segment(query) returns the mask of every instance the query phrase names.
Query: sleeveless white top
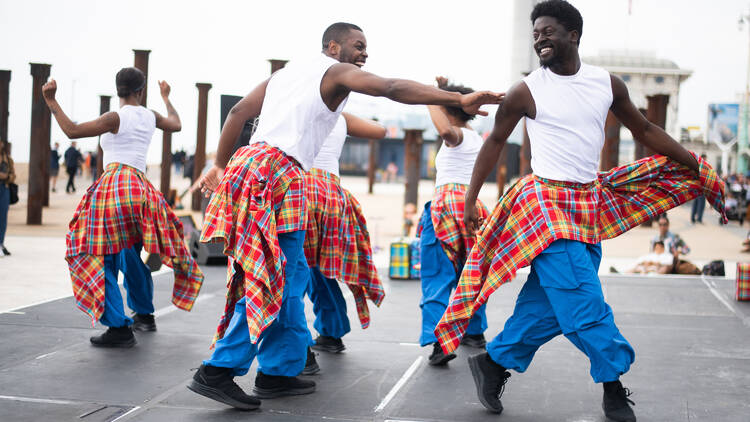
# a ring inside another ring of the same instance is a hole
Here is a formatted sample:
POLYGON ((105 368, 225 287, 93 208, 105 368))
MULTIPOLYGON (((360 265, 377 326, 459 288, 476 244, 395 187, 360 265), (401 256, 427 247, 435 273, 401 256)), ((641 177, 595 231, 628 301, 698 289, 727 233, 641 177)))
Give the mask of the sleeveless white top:
POLYGON ((117 110, 120 122, 118 132, 115 134, 108 132, 102 135, 100 141, 103 152, 103 167, 113 162, 125 164, 144 172, 146 171, 146 156, 155 128, 155 115, 153 111, 141 106, 126 105, 117 110))
POLYGON ((326 171, 339 177, 339 160, 347 135, 347 130, 346 119, 342 116, 340 116, 331 132, 325 140, 320 150, 315 158, 314 163, 312 167, 326 171))
POLYGON ((249 143, 264 142, 276 147, 297 160, 306 171, 310 169, 324 141, 333 128, 348 98, 339 105, 336 111, 329 110, 321 96, 320 89, 322 78, 330 67, 340 62, 321 53, 313 60, 291 62, 272 76, 267 86, 257 128, 249 143))
POLYGON ((463 135, 463 140, 458 146, 450 147, 447 144, 443 143, 435 158, 436 176, 435 187, 450 183, 470 184, 471 177, 474 165, 480 149, 483 143, 483 139, 476 131, 465 128, 461 128, 463 135))
POLYGON ((526 117, 526 126, 530 140, 531 154, 531 167, 535 175, 552 180, 586 183, 596 180, 601 150, 604 143, 604 129, 606 117, 613 100, 610 74, 602 68, 581 63, 579 71, 574 75, 566 76, 558 75, 546 68, 539 68, 523 79, 530 91, 536 106, 536 117, 532 119, 526 117))

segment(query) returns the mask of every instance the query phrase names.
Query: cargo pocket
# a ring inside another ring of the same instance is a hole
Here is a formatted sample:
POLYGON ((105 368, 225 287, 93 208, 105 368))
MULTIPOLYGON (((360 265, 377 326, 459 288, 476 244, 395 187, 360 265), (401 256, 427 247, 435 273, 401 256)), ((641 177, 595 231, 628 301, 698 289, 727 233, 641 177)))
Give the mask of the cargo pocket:
POLYGON ((568 290, 578 288, 582 283, 585 278, 580 277, 579 270, 582 263, 577 263, 573 260, 582 259, 591 260, 586 251, 585 244, 564 239, 554 241, 538 256, 531 262, 539 277, 540 286, 548 288, 564 289, 568 290), (583 247, 578 251, 579 247, 576 243, 583 247))

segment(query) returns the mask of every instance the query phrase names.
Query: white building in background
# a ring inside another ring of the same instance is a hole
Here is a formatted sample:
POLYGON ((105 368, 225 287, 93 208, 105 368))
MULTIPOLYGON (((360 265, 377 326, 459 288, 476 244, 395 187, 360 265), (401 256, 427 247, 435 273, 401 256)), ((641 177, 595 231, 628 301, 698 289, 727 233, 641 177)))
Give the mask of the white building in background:
POLYGON ((653 52, 633 50, 603 50, 596 56, 582 58, 582 62, 602 67, 611 73, 621 77, 627 86, 632 100, 639 109, 647 109, 647 97, 655 95, 669 95, 669 101, 667 111, 665 130, 675 139, 680 139, 680 129, 677 124, 679 107, 679 94, 680 84, 692 74, 691 70, 682 69, 672 61, 657 57, 653 52))

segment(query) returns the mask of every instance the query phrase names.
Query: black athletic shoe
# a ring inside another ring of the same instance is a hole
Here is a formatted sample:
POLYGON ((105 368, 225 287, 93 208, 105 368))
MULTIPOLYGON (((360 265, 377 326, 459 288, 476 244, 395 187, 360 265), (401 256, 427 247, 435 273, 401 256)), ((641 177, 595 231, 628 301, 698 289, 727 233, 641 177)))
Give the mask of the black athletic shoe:
POLYGON ((1 247, 2 255, 6 256, 10 256, 11 254, 4 245, 1 247))
POLYGON ((153 314, 134 314, 132 318, 134 322, 131 327, 134 331, 147 332, 152 332, 157 330, 153 314))
POLYGON ((316 385, 314 381, 304 380, 294 377, 278 376, 266 375, 258 371, 255 381, 255 385, 253 389, 255 396, 262 399, 267 399, 292 395, 301 395, 313 393, 316 385))
POLYGON ((254 410, 260 407, 261 401, 254 397, 248 395, 233 381, 233 377, 231 373, 232 368, 225 368, 201 365, 196 372, 192 380, 186 387, 196 393, 211 399, 242 410, 254 410))
POLYGON ((467 334, 462 337, 460 344, 465 346, 477 348, 484 348, 487 342, 486 341, 484 334, 480 334, 470 335, 467 334))
POLYGON ((121 348, 128 348, 132 347, 136 344, 136 340, 130 327, 128 325, 123 327, 109 327, 107 331, 100 335, 90 337, 91 344, 96 347, 121 348))
POLYGON ((308 346, 307 353, 307 358, 305 366, 300 375, 312 375, 317 373, 320 371, 320 367, 316 361, 315 354, 308 346))
POLYGON ((500 399, 504 391, 505 384, 511 375, 505 368, 491 360, 487 353, 482 353, 467 358, 476 387, 478 396, 481 403, 490 411, 498 414, 502 412, 503 407, 500 399))
POLYGON ((334 353, 338 353, 346 349, 341 339, 322 335, 320 335, 315 339, 315 343, 312 347, 312 349, 325 352, 334 353))
POLYGON ((436 366, 442 366, 446 364, 457 356, 453 353, 445 354, 438 343, 433 343, 433 350, 431 354, 428 358, 429 365, 436 366))
POLYGON ((633 401, 628 398, 631 394, 630 390, 622 386, 621 382, 619 381, 607 382, 602 385, 604 389, 602 406, 606 417, 615 422, 636 422, 636 417, 630 405, 635 405, 633 401))

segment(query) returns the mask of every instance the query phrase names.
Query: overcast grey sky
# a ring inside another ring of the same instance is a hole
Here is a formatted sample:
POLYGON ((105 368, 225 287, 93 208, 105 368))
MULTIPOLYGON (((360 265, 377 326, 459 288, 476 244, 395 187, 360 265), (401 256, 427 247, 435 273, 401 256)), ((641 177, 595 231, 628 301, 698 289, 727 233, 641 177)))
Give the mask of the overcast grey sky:
MULTIPOLYGON (((268 58, 292 59, 318 53, 321 35, 327 24, 343 20, 361 25, 367 37, 370 57, 365 69, 384 76, 402 77, 430 83, 436 74, 444 74, 476 89, 506 90, 515 79, 509 73, 512 1, 504 0, 463 2, 383 0, 375 1, 285 1, 259 2, 237 1, 188 1, 0 0, 0 69, 11 69, 9 135, 15 160, 27 162, 29 150, 31 77, 28 62, 52 63, 52 75, 58 82, 58 99, 64 110, 79 122, 97 117, 100 94, 113 95, 113 108, 117 106, 113 77, 119 68, 133 65, 133 49, 150 49, 148 107, 164 112, 158 93, 157 79, 166 79, 172 86, 172 101, 182 117, 183 131, 173 136, 173 145, 192 151, 196 137, 197 94, 195 82, 209 82, 208 150, 216 149, 219 131, 219 98, 221 94, 243 95, 269 75, 268 58)), ((650 51, 695 72, 681 87, 679 125, 705 125, 707 103, 733 101, 745 88, 748 54, 748 28, 738 30, 738 16, 749 9, 747 0, 632 0, 632 14, 628 16, 628 0, 572 0, 584 17, 581 56, 595 55, 601 49, 625 48, 650 51)), ((366 116, 400 113, 410 109, 381 99, 352 97, 348 110, 366 116)), ((157 132, 148 158, 151 163, 160 161, 160 136, 157 132)), ((68 140, 53 122, 52 138, 67 148, 68 140)), ((78 142, 84 151, 95 148, 96 139, 78 142)))

